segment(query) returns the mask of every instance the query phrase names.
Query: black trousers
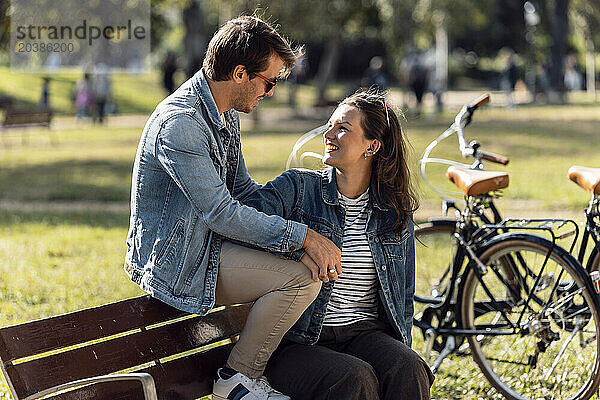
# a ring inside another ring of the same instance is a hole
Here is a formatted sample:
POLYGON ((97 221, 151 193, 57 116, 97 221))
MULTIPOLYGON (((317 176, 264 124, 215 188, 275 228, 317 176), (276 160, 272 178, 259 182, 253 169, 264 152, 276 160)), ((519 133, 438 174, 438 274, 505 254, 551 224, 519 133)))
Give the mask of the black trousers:
POLYGON ((311 346, 284 341, 270 358, 265 371, 265 375, 273 387, 295 400, 392 400, 417 400, 430 398, 430 390, 434 377, 426 363, 410 348, 391 336, 391 327, 379 321, 362 321, 351 325, 340 327, 324 327, 318 343, 311 346))

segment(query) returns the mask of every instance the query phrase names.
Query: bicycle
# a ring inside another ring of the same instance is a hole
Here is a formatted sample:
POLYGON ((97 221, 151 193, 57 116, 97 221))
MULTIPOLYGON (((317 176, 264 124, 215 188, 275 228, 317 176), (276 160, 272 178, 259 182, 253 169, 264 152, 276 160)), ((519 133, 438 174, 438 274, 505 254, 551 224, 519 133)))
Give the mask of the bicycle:
POLYGON ((577 224, 571 220, 553 219, 502 219, 494 203, 499 191, 509 186, 508 173, 482 170, 482 160, 505 164, 509 159, 492 153, 481 151, 478 142, 465 143, 464 129, 472 120, 474 112, 489 101, 489 95, 485 95, 472 105, 465 105, 457 115, 452 125, 427 147, 421 159, 421 172, 425 180, 443 199, 443 212, 454 209, 456 219, 434 218, 416 228, 416 281, 413 347, 428 361, 433 350, 440 353, 431 367, 435 372, 450 353, 462 353, 465 338, 474 360, 492 386, 508 399, 549 398, 590 399, 600 384, 600 329, 599 300, 589 275, 571 254, 579 233, 577 224), (433 162, 451 165, 445 174, 463 192, 465 205, 462 209, 441 190, 427 180, 426 165, 433 162), (430 157, 431 152, 442 140, 457 132, 460 150, 463 156, 475 158, 471 165, 450 160, 430 157), (568 252, 556 242, 574 235, 575 239, 568 252))
POLYGON ((585 265, 586 271, 590 272, 599 270, 600 262, 600 168, 593 168, 577 166, 572 166, 568 171, 569 178, 585 190, 591 193, 591 198, 586 209, 584 211, 586 222, 577 258, 581 265, 585 265), (586 262, 585 257, 587 251, 590 238, 593 240, 594 244, 586 262))

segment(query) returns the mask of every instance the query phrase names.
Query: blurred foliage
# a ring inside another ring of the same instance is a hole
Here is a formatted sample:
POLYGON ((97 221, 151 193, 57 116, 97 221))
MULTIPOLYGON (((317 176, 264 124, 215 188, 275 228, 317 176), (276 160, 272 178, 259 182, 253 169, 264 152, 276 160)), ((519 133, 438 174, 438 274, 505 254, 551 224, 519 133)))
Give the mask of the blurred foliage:
MULTIPOLYGON (((312 62, 324 62, 322 55, 332 48, 327 45, 338 40, 343 47, 366 39, 385 45, 387 65, 399 65, 403 57, 412 50, 425 50, 435 45, 435 31, 439 26, 447 30, 450 50, 457 49, 475 53, 479 58, 494 58, 501 47, 510 47, 527 59, 543 63, 549 58, 554 44, 553 33, 557 18, 553 10, 561 0, 530 0, 537 10, 539 22, 533 29, 534 42, 526 40, 527 27, 524 16, 525 0, 364 0, 358 1, 332 0, 325 2, 317 0, 271 0, 267 2, 256 0, 151 0, 152 47, 157 66, 167 50, 174 50, 183 57, 190 55, 189 44, 183 45, 189 26, 184 23, 183 13, 196 5, 202 10, 196 24, 202 27, 202 38, 206 43, 219 24, 240 14, 253 12, 281 25, 281 30, 296 42, 310 44, 318 54, 310 54, 312 62)), ((567 18, 569 28, 565 51, 578 53, 582 65, 583 53, 591 45, 598 49, 600 44, 600 0, 568 0, 569 10, 567 18)), ((9 34, 8 0, 0 0, 0 57, 3 52, 5 56, 0 62, 7 62, 6 52, 9 34)))

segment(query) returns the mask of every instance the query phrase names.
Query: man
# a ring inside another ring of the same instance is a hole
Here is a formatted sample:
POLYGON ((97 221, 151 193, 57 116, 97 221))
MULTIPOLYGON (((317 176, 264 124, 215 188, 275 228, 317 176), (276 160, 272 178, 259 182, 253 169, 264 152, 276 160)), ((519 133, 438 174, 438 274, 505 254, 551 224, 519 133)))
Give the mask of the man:
POLYGON ((245 16, 227 22, 210 41, 202 69, 159 105, 149 119, 142 133, 133 169, 130 228, 128 235, 125 268, 131 279, 156 298, 185 311, 205 315, 217 304, 254 303, 245 326, 224 368, 220 370, 213 391, 213 399, 290 399, 271 388, 262 376, 267 361, 285 333, 315 299, 320 289, 317 277, 326 282, 333 271, 341 274, 340 251, 333 243, 302 224, 267 215, 237 202, 260 187, 249 177, 240 148, 239 121, 237 111, 248 113, 266 96, 271 96, 278 79, 288 73, 299 55, 275 29, 258 18, 245 16), (225 238, 249 244, 272 252, 289 254, 290 260, 234 244, 225 238), (303 257, 309 268, 297 260, 304 254, 303 249, 309 257, 303 257))

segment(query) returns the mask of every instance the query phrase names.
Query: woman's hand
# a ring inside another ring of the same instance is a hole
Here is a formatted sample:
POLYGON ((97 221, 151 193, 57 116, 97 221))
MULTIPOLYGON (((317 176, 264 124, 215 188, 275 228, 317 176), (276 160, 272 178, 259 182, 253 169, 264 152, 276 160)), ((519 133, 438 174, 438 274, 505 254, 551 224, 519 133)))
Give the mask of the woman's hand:
POLYGON ((309 255, 306 252, 302 257, 300 261, 305 264, 310 271, 312 275, 312 279, 315 281, 321 280, 323 282, 327 282, 330 280, 335 280, 339 277, 336 269, 331 268, 328 270, 319 267, 309 255))

